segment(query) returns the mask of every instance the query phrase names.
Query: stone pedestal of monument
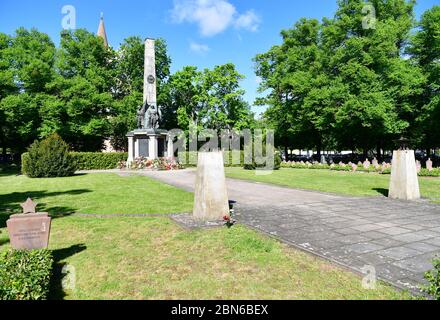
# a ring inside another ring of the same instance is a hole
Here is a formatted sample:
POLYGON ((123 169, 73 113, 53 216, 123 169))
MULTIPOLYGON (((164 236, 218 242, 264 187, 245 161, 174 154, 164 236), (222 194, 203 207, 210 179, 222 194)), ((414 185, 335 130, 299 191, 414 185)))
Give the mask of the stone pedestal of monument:
POLYGON ((142 157, 153 160, 158 158, 167 157, 173 157, 173 145, 169 138, 168 132, 166 130, 158 129, 137 129, 127 134, 128 142, 128 152, 127 167, 134 161, 134 159, 142 157))
POLYGON ((227 193, 223 158, 223 154, 220 150, 215 152, 198 152, 198 162, 196 178, 193 217, 194 219, 207 221, 223 219, 224 215, 229 215, 229 205, 227 193))
POLYGON ((420 199, 420 194, 416 164, 414 150, 398 150, 393 152, 390 186, 389 187, 389 198, 405 200, 413 200, 420 199))

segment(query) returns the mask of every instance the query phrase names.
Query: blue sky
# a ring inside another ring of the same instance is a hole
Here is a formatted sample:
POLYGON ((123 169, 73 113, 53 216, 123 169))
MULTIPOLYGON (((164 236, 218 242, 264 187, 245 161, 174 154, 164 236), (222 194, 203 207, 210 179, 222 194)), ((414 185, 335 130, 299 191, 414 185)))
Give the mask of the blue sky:
MULTIPOLYGON (((72 5, 76 12, 76 27, 96 32, 99 22, 100 12, 104 13, 107 34, 110 45, 117 49, 124 38, 134 35, 144 37, 164 37, 167 41, 170 55, 173 61, 172 68, 173 72, 188 64, 203 68, 233 62, 239 71, 247 77, 241 84, 246 91, 245 98, 252 104, 257 94, 258 81, 254 73, 252 58, 257 54, 267 51, 271 46, 280 42, 279 33, 281 29, 289 28, 301 17, 314 18, 331 17, 336 9, 336 0, 123 0, 47 0, 43 1, 27 0, 0 0, 0 32, 11 34, 20 26, 28 28, 34 27, 50 36, 58 46, 63 15, 62 10, 63 6, 72 5)), ((417 16, 434 5, 440 4, 440 0, 419 0, 416 9, 417 16)), ((256 113, 262 112, 262 108, 254 107, 256 113)))

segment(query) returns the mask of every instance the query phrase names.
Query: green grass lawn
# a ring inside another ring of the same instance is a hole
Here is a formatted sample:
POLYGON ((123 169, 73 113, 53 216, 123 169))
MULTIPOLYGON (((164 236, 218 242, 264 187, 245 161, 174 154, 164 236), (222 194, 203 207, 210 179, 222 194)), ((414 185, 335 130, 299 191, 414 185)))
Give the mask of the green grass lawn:
MULTIPOLYGON (((256 175, 255 171, 238 168, 226 168, 226 174, 228 177, 255 181, 274 184, 296 188, 358 196, 370 196, 387 195, 388 191, 390 175, 383 175, 375 173, 360 173, 342 172, 327 170, 297 169, 283 168, 274 171, 270 174, 266 175, 256 175)), ((440 201, 440 178, 419 177, 421 193, 423 197, 436 201, 440 201)))
MULTIPOLYGON (((362 290, 360 277, 306 253, 291 248, 245 227, 238 225, 230 229, 220 228, 206 230, 188 231, 180 227, 167 217, 116 217, 104 218, 69 216, 53 219, 50 243, 57 265, 50 295, 52 299, 272 299, 405 299, 411 296, 381 284, 374 290, 362 290), (61 288, 62 268, 69 264, 71 270, 75 270, 75 288, 67 290, 61 288)), ((8 247, 6 229, 0 229, 0 252, 8 247)))
MULTIPOLYGON (((85 217, 73 215, 60 215, 53 220, 49 248, 53 250, 56 266, 50 296, 54 299, 290 299, 403 299, 411 297, 381 283, 376 290, 361 289, 361 277, 308 254, 291 248, 245 227, 238 225, 231 229, 223 228, 192 231, 184 230, 167 217, 85 217), (61 286, 63 265, 72 266, 75 271, 76 285, 74 290, 64 290, 61 286)), ((8 215, 20 210, 19 204, 29 196, 40 203, 39 209, 55 213, 97 213, 101 214, 122 213, 165 213, 191 211, 193 195, 142 176, 121 177, 116 174, 86 174, 67 178, 33 179, 4 172, 0 176, 0 209, 2 220, 0 226, 0 251, 10 248, 5 222, 8 215)))
POLYGON ((124 213, 135 214, 188 212, 192 210, 193 202, 193 195, 189 193, 158 182, 147 177, 137 176, 122 177, 112 173, 103 173, 101 174, 82 174, 64 178, 57 178, 31 179, 24 176, 18 176, 11 174, 0 175, 0 221, 11 213, 21 212, 20 204, 30 197, 39 204, 37 208, 40 212, 47 211, 52 214, 65 213, 119 214, 124 213))

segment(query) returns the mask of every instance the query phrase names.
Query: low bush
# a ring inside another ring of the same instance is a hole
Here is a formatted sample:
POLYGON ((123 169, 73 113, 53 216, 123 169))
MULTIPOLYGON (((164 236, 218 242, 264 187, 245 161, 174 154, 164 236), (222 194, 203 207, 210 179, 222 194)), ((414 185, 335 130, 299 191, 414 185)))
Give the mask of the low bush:
POLYGON ((425 169, 427 168, 422 168, 418 174, 419 176, 434 177, 440 177, 440 168, 434 168, 431 170, 425 169))
MULTIPOLYGON (((247 170, 266 169, 267 164, 266 163, 260 164, 256 163, 256 162, 253 156, 252 163, 253 164, 244 164, 243 167, 246 171, 247 170)), ((274 164, 273 168, 269 167, 267 167, 267 169, 272 170, 279 170, 281 166, 282 160, 281 156, 279 151, 275 151, 274 154, 274 164)), ((264 147, 263 150, 263 154, 267 153, 266 152, 264 147)))
POLYGON ((47 250, 10 250, 0 253, 0 300, 38 300, 47 299, 50 285, 50 280, 52 275, 53 259, 51 252, 47 250))
POLYGON ((435 300, 440 300, 440 258, 437 258, 433 260, 433 266, 434 266, 433 270, 426 272, 424 276, 427 281, 430 284, 422 288, 424 292, 432 296, 435 300))
POLYGON ((128 157, 128 153, 120 152, 107 153, 99 152, 74 152, 70 153, 76 164, 76 170, 95 170, 114 169, 118 168, 118 164, 122 161, 126 161, 128 157))
POLYGON ((63 141, 59 135, 54 134, 41 141, 36 141, 28 148, 28 152, 22 155, 22 172, 32 178, 51 177, 64 177, 73 175, 76 169, 75 161, 69 153, 67 144, 63 141))

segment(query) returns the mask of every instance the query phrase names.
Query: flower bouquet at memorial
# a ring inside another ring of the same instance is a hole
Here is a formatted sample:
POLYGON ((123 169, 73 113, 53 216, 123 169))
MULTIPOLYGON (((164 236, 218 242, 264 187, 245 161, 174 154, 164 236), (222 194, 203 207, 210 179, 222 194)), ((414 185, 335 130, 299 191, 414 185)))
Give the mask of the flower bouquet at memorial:
POLYGON ((236 220, 234 219, 233 218, 234 213, 234 209, 230 209, 228 214, 223 217, 224 222, 226 222, 223 224, 229 228, 236 224, 236 220))

